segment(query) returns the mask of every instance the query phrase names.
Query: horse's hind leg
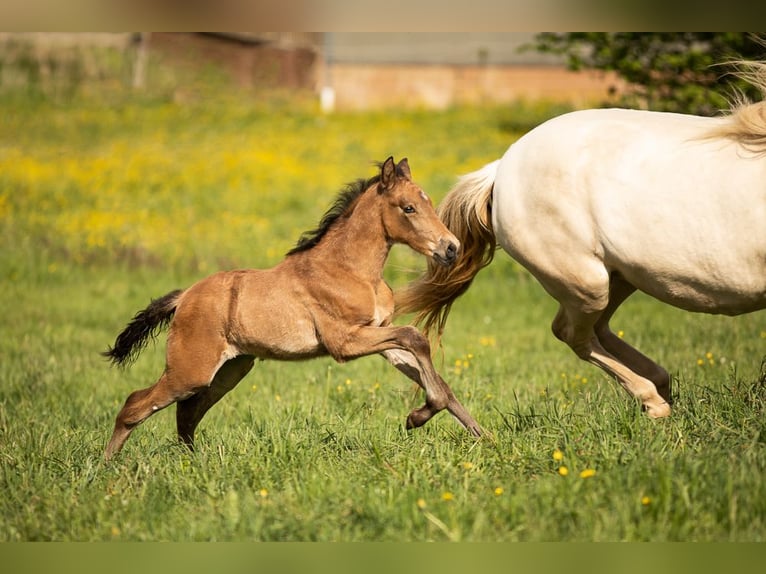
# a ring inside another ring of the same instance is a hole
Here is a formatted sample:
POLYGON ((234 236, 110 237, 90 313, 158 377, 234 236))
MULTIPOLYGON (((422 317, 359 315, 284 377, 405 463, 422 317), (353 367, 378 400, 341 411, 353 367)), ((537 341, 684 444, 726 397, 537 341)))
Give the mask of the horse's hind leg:
POLYGON ((254 363, 253 357, 243 355, 231 359, 222 365, 218 370, 209 386, 200 390, 192 396, 177 403, 177 410, 176 415, 178 438, 193 450, 194 433, 196 428, 206 412, 228 392, 234 388, 239 382, 251 370, 254 363))
POLYGON ((619 360, 627 365, 631 370, 653 382, 659 394, 668 404, 672 404, 670 377, 667 371, 616 335, 610 329, 609 322, 616 309, 637 289, 617 274, 613 274, 610 280, 609 302, 605 310, 596 323, 594 328, 599 341, 605 350, 619 360))
POLYGON ((654 418, 664 417, 670 414, 670 408, 666 400, 659 395, 653 381, 635 372, 621 360, 605 350, 595 333, 594 327, 603 311, 590 312, 584 311, 579 308, 566 306, 562 304, 552 326, 554 334, 569 345, 580 358, 593 364, 615 377, 630 395, 640 400, 648 415, 654 418))
POLYGON ((563 271, 558 268, 556 276, 549 276, 545 282, 546 289, 558 299, 560 307, 552 325, 554 335, 566 343, 580 358, 597 366, 614 377, 630 395, 640 400, 648 415, 654 418, 670 415, 670 408, 666 399, 660 396, 654 382, 648 377, 650 361, 622 342, 608 330, 608 322, 615 310, 633 291, 632 285, 623 282, 615 275, 610 275, 599 260, 576 258, 570 254, 569 262, 574 265, 565 276, 559 274, 563 271))

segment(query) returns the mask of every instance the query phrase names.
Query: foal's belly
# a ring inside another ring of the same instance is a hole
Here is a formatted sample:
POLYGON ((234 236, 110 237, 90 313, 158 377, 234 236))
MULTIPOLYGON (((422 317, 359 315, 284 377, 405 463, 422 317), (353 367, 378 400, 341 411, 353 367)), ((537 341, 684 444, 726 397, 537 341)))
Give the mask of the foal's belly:
POLYGON ((231 335, 232 343, 244 354, 249 354, 261 359, 290 360, 303 360, 328 354, 318 337, 313 322, 309 318, 296 317, 289 313, 281 313, 277 316, 269 317, 263 316, 257 319, 251 319, 246 322, 240 322, 236 332, 231 335))

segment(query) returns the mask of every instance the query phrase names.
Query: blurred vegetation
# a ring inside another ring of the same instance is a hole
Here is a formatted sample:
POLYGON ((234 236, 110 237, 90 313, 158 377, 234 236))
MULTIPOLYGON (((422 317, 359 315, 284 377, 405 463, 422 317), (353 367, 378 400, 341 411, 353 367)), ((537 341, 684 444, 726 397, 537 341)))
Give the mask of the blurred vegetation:
POLYGON ((542 33, 537 36, 534 48, 542 52, 566 55, 570 69, 577 70, 588 68, 614 72, 629 84, 621 95, 621 106, 713 116, 726 107, 734 94, 740 94, 754 101, 760 100, 762 95, 757 89, 729 74, 734 70, 726 63, 737 60, 763 60, 766 55, 766 46, 762 40, 752 34, 739 32, 676 32, 654 33, 624 32, 579 32, 575 33, 542 33))
POLYGON ((211 97, 219 97, 232 91, 240 91, 222 69, 208 64, 194 64, 192 58, 185 61, 169 58, 149 47, 145 64, 140 72, 140 36, 136 35, 102 42, 84 40, 80 44, 71 39, 58 41, 26 35, 12 35, 0 42, 0 97, 5 105, 11 103, 44 101, 51 104, 63 105, 86 101, 92 104, 118 105, 129 102, 141 102, 200 101, 211 97), (142 81, 136 82, 138 73, 142 81))
MULTIPOLYGON (((29 268, 32 261, 67 261, 76 265, 126 264, 130 266, 168 267, 197 274, 237 266, 261 267, 276 264, 304 230, 312 228, 346 182, 375 174, 372 164, 388 156, 409 157, 415 178, 437 202, 458 176, 500 156, 515 136, 567 108, 542 102, 479 108, 456 108, 440 113, 414 109, 324 115, 314 94, 273 89, 242 89, 223 73, 176 66, 150 55, 145 89, 132 90, 131 53, 111 48, 74 48, 57 53, 55 65, 33 53, 31 45, 12 45, 4 54, 0 103, 5 111, 0 118, 0 239, 8 269, 29 268)), ((413 265, 412 258, 405 254, 398 256, 404 268, 413 265)))

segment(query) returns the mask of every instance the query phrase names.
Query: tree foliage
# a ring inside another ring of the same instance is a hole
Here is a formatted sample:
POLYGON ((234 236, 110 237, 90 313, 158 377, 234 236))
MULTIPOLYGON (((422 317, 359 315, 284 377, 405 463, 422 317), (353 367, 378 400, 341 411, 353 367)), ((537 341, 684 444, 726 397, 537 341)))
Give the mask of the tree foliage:
POLYGON ((726 108, 731 98, 743 96, 751 100, 760 100, 762 96, 757 89, 732 75, 733 68, 730 63, 737 60, 763 60, 766 55, 766 46, 762 40, 750 34, 738 32, 607 33, 583 32, 579 33, 542 33, 537 35, 534 47, 540 52, 566 55, 569 69, 578 70, 587 68, 613 72, 628 84, 623 88, 610 90, 619 97, 621 105, 668 111, 713 115, 726 108))

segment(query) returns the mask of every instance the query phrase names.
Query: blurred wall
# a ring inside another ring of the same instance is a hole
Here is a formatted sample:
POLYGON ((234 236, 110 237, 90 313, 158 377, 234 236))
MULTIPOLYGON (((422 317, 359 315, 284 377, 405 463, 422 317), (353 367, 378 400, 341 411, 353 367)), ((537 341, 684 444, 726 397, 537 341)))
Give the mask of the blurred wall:
MULTIPOLYGON (((184 69, 178 76, 178 94, 184 91, 183 82, 214 69, 244 89, 288 89, 318 96, 326 109, 357 110, 403 107, 443 108, 458 104, 502 103, 522 99, 566 102, 579 107, 609 100, 610 91, 619 90, 621 85, 615 76, 591 71, 573 72, 566 70, 563 58, 523 48, 534 41, 535 33, 303 33, 246 32, 242 33, 12 33, 0 33, 0 62, 30 45, 32 56, 40 62, 40 78, 62 72, 57 60, 66 61, 73 83, 82 83, 108 75, 108 59, 94 58, 92 49, 109 49, 121 53, 125 70, 131 70, 133 87, 144 86, 145 68, 138 63, 149 54, 171 68, 184 69)), ((5 84, 28 81, 35 74, 17 74, 12 78, 7 69, 0 78, 5 84)))
POLYGON ((393 106, 441 108, 463 103, 502 103, 521 99, 559 101, 583 106, 607 100, 611 91, 621 88, 616 76, 591 71, 573 72, 566 69, 564 57, 540 53, 530 47, 536 37, 534 32, 481 33, 325 33, 322 38, 322 68, 318 76, 325 90, 331 92, 333 106, 338 109, 367 109, 393 106))

